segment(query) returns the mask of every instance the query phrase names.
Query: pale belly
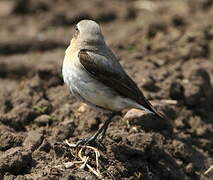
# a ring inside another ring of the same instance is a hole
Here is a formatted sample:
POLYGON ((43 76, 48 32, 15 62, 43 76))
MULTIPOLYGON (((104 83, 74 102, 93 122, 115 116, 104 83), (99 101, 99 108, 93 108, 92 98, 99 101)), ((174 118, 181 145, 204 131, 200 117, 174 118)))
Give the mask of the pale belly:
POLYGON ((137 104, 132 101, 129 99, 118 96, 118 94, 110 89, 110 88, 106 86, 94 79, 83 69, 79 67, 77 68, 76 66, 72 65, 67 65, 63 67, 63 77, 65 82, 68 86, 73 94, 78 97, 82 100, 89 104, 91 104, 95 106, 101 107, 108 110, 115 111, 120 111, 126 108, 137 108, 137 104))

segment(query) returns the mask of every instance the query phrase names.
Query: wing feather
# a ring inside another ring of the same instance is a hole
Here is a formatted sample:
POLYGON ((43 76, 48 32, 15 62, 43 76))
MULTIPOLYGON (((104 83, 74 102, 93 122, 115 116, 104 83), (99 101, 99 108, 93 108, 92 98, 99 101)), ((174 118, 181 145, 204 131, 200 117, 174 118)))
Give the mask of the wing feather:
POLYGON ((162 115, 156 111, 148 100, 147 100, 134 82, 125 72, 121 71, 114 71, 107 66, 106 63, 98 62, 88 54, 89 50, 82 49, 84 50, 80 50, 78 55, 80 62, 88 73, 94 77, 97 80, 101 82, 105 85, 111 88, 118 94, 123 97, 131 99, 135 101, 152 112, 156 114, 162 118, 162 115))

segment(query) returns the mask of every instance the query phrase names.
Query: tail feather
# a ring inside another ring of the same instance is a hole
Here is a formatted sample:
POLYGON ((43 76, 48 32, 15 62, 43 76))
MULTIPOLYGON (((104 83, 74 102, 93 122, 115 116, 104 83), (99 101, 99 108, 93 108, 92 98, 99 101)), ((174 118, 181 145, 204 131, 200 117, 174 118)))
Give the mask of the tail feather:
POLYGON ((154 110, 154 114, 158 117, 165 120, 168 120, 168 118, 162 113, 158 111, 154 110))
POLYGON ((149 101, 145 98, 143 98, 143 100, 141 104, 143 110, 144 110, 149 113, 153 113, 154 114, 161 119, 165 120, 169 120, 168 119, 163 113, 156 110, 149 101))
POLYGON ((152 107, 153 111, 154 114, 159 118, 165 121, 166 121, 166 122, 171 128, 174 127, 174 122, 170 120, 172 119, 170 119, 164 114, 163 113, 156 110, 152 107))

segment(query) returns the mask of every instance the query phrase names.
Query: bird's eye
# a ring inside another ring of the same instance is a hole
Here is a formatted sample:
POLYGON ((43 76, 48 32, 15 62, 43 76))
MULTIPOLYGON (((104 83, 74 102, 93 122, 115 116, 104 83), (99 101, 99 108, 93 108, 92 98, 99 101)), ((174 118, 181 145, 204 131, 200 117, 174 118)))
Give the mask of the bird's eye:
POLYGON ((76 37, 78 36, 79 32, 79 30, 77 26, 76 25, 73 36, 76 37))
POLYGON ((78 31, 79 33, 79 30, 77 26, 75 27, 75 31, 78 31))

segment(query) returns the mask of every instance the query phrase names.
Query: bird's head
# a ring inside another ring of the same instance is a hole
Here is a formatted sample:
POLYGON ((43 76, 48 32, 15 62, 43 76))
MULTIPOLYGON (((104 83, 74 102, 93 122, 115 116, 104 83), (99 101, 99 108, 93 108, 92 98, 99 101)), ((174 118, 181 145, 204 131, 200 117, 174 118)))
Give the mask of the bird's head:
POLYGON ((78 23, 77 23, 73 37, 71 41, 71 44, 74 43, 79 45, 94 46, 105 43, 104 38, 102 34, 101 29, 99 25, 99 24, 94 21, 90 20, 82 20, 78 23))

